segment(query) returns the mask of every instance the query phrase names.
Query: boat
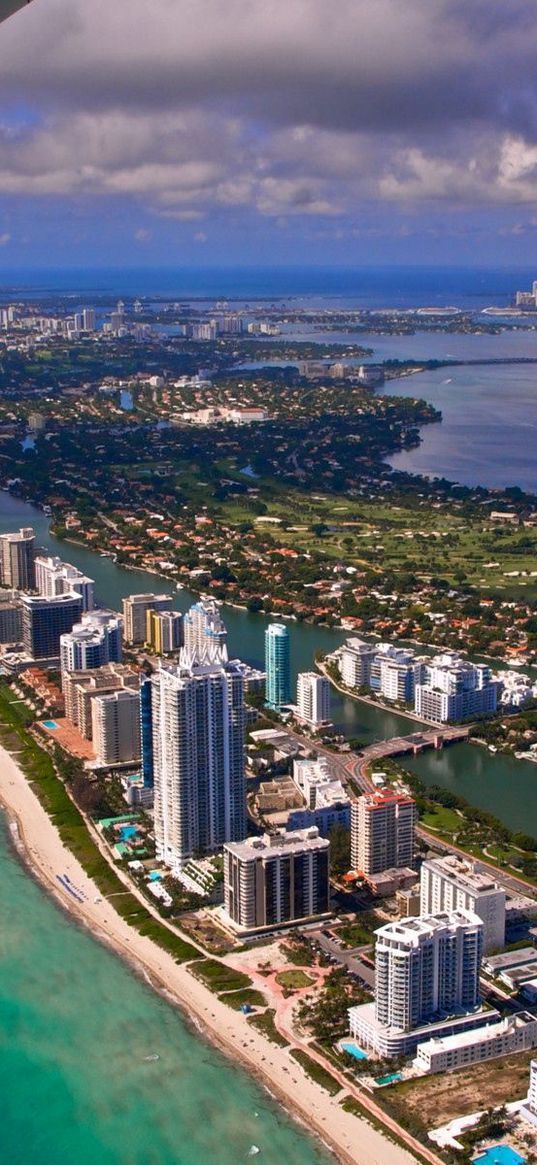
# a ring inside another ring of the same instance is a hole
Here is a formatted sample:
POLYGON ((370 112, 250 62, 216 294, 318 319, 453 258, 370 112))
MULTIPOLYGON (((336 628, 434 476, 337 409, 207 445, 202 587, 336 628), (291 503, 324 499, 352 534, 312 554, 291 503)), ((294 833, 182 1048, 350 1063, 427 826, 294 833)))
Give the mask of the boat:
POLYGON ((158 1054, 151 1054, 144 1057, 144 1061, 147 1062, 154 1062, 159 1060, 160 1058, 158 1054))
POLYGON ((252 1145, 247 1156, 252 1157, 257 1155, 261 1152, 260 1151, 259 1147, 254 1144, 255 1145, 252 1145))

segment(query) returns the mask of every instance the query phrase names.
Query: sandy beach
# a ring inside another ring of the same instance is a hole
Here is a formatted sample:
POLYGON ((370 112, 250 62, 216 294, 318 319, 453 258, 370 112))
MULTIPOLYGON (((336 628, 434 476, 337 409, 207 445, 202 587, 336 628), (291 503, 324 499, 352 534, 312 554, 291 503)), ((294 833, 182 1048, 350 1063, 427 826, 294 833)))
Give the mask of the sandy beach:
MULTIPOLYGON (((0 801, 12 825, 12 836, 21 856, 46 888, 74 918, 86 925, 95 937, 106 943, 182 1011, 204 1034, 235 1062, 240 1062, 264 1084, 286 1107, 331 1148, 345 1165, 409 1165, 417 1158, 382 1134, 376 1127, 344 1111, 336 1100, 307 1076, 286 1049, 275 1046, 249 1025, 244 1016, 228 1007, 150 940, 138 934, 118 915, 65 846, 14 759, 5 749, 0 748, 0 801), (57 879, 65 874, 83 900, 75 899, 57 879)), ((435 1164, 439 1160, 432 1151, 423 1148, 422 1154, 435 1164)))

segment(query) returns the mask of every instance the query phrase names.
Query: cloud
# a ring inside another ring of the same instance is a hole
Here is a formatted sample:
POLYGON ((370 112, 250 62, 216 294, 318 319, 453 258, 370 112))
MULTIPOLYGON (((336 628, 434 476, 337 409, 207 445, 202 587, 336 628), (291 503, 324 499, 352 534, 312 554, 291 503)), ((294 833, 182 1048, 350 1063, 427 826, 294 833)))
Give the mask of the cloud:
POLYGON ((11 240, 11 234, 7 232, 2 232, 4 233, 0 233, 0 246, 6 246, 11 240))
POLYGON ((273 219, 360 217, 360 208, 384 202, 407 208, 421 205, 466 207, 511 206, 537 201, 537 24, 532 0, 404 0, 341 0, 329 11, 325 0, 226 0, 113 0, 39 0, 2 28, 3 56, 0 89, 4 118, 0 128, 0 194, 127 199, 161 218, 187 222, 211 216, 236 216, 246 210, 273 219))

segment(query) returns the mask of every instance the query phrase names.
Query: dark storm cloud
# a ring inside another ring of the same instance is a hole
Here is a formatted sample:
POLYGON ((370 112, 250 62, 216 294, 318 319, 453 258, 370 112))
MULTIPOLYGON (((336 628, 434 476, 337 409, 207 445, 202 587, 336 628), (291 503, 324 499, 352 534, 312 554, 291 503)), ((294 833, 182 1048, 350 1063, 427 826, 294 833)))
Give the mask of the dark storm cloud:
POLYGON ((533 0, 336 0, 265 0, 108 0, 38 0, 6 26, 0 39, 0 94, 7 112, 0 147, 0 189, 8 192, 118 194, 144 199, 160 213, 189 216, 206 213, 209 208, 252 205, 265 215, 295 214, 326 215, 345 213, 361 199, 424 201, 531 203, 537 199, 537 25, 533 0))

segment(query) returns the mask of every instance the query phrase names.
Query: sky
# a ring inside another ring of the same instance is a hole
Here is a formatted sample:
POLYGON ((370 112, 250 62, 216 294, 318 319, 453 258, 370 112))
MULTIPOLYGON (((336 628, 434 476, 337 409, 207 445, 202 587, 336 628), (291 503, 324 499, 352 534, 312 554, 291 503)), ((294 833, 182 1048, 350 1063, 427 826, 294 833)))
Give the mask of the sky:
POLYGON ((533 0, 284 0, 35 0, 0 27, 0 266, 5 267, 211 265, 367 265, 396 263, 526 266, 537 260, 537 24, 533 0))

